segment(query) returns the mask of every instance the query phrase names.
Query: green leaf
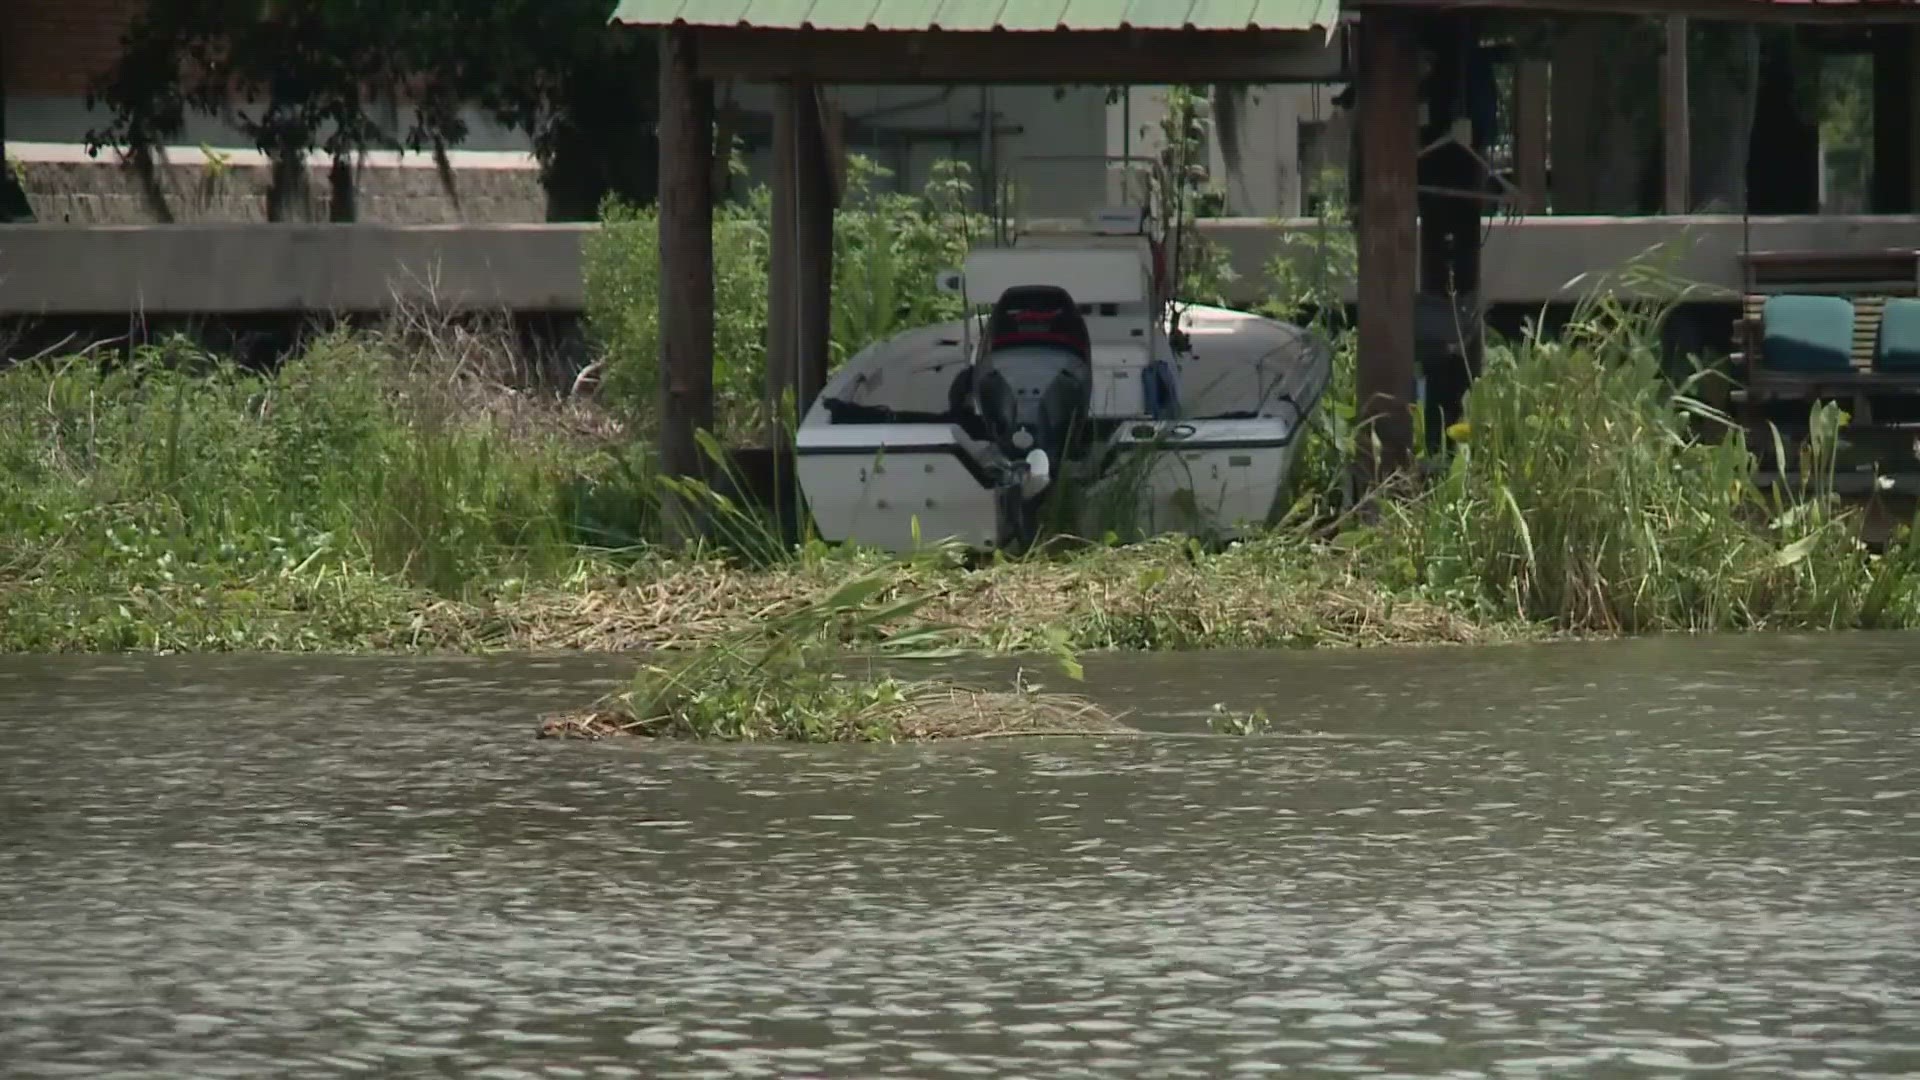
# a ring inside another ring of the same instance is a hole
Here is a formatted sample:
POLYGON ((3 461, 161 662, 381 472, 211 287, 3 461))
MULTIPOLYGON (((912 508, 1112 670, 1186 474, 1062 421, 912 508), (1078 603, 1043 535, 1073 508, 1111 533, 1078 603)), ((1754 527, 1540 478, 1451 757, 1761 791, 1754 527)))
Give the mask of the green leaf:
POLYGON ((833 611, 842 611, 858 607, 877 594, 885 590, 890 583, 886 577, 877 574, 855 579, 845 584, 821 602, 821 607, 833 611))

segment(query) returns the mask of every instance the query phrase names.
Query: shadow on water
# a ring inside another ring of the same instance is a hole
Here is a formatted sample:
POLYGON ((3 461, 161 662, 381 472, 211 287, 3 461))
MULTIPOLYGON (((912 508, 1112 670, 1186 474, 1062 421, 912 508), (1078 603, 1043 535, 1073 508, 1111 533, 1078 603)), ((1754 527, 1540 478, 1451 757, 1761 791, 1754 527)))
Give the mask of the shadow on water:
MULTIPOLYGON (((609 659, 0 658, 0 1071, 8 1075, 1048 1075, 1219 1076, 1241 1071, 1494 1075, 1851 1075, 1920 1069, 1920 761, 1911 688, 1920 684, 1920 638, 1858 635, 1396 651, 1094 657, 1085 690, 1153 730, 1201 732, 1208 707, 1263 708, 1277 723, 1271 737, 867 747, 704 747, 534 742, 533 716, 598 694, 627 668, 609 659)), ((1011 664, 957 674, 1007 677, 1011 664)))

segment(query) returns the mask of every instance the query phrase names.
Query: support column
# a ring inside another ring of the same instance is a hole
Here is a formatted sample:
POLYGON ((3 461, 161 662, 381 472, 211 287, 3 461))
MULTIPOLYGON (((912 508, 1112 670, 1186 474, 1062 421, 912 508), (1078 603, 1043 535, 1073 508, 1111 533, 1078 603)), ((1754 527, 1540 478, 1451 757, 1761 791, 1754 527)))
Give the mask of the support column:
POLYGON ((1411 406, 1415 380, 1413 316, 1417 269, 1416 184, 1419 62, 1415 24, 1407 15, 1375 9, 1366 12, 1360 30, 1359 88, 1358 99, 1362 166, 1358 228, 1358 352, 1357 391, 1363 449, 1357 461, 1363 487, 1383 482, 1409 464, 1412 444, 1411 406))
POLYGON ((1518 186, 1522 193, 1522 211, 1527 214, 1545 214, 1548 208, 1548 163, 1549 109, 1551 89, 1551 65, 1545 60, 1524 59, 1519 62, 1515 80, 1515 148, 1518 186))
POLYGON ((803 414, 824 387, 830 359, 834 212, 837 201, 822 98, 816 85, 796 82, 794 89, 796 100, 795 118, 796 240, 795 250, 798 348, 796 398, 803 414))
POLYGON ((1417 139, 1429 149, 1415 164, 1422 191, 1418 196, 1419 293, 1416 298, 1414 344, 1417 369, 1425 379, 1424 432, 1428 450, 1443 447, 1445 429, 1461 418, 1465 397, 1481 366, 1483 334, 1479 293, 1484 203, 1471 196, 1490 187, 1484 166, 1462 140, 1481 151, 1487 139, 1487 116, 1476 114, 1475 86, 1491 80, 1491 74, 1476 58, 1476 30, 1471 15, 1430 16, 1425 40, 1434 64, 1422 90, 1427 120, 1417 139))
MULTIPOLYGON (((791 82, 781 82, 774 87, 773 122, 773 160, 768 281, 769 296, 766 389, 770 420, 768 436, 770 446, 780 447, 790 435, 786 425, 789 419, 782 401, 798 384, 799 361, 797 232, 799 185, 797 174, 800 94, 791 82)), ((805 406, 796 395, 794 423, 805 406)))
POLYGON ((661 80, 659 133, 660 175, 658 242, 660 265, 659 361, 661 372, 659 449, 661 469, 669 475, 700 475, 703 463, 695 432, 713 425, 713 343, 714 319, 712 165, 714 149, 712 84, 696 76, 693 41, 685 31, 669 31, 661 36, 661 80))
POLYGON ((1920 209, 1920 27, 1888 25, 1873 29, 1874 128, 1873 137, 1874 170, 1871 206, 1875 212, 1900 213, 1920 209))
POLYGON ((1666 19, 1666 48, 1662 68, 1662 83, 1664 151, 1664 211, 1671 215, 1686 214, 1690 208, 1691 171, 1690 99, 1689 92, 1688 21, 1683 15, 1666 19))

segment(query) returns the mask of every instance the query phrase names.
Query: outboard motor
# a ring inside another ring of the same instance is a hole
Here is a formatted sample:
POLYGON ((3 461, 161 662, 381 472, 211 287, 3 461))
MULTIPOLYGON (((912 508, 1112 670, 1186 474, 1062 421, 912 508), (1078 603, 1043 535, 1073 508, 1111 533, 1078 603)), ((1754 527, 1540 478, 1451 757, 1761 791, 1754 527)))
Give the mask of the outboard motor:
POLYGON ((980 411, 996 443, 1012 457, 1021 458, 1036 448, 1046 453, 1053 474, 1058 474, 1076 424, 1084 424, 1091 402, 1091 344, 1086 324, 1070 294, 1055 286, 1024 286, 1005 291, 989 316, 986 359, 973 391, 980 411))

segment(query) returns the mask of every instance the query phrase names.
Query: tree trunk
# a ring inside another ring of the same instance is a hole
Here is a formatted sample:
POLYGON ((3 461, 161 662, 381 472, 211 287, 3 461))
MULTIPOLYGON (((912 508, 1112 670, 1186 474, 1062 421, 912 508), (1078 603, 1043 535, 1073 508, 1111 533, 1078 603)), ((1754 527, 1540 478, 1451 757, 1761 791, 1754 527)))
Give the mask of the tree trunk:
POLYGON ((270 181, 266 199, 266 213, 268 222, 302 221, 309 217, 309 188, 306 163, 300 148, 282 145, 269 148, 270 181))
POLYGON ((337 223, 350 223, 357 220, 357 196, 355 171, 349 158, 343 155, 333 157, 329 175, 329 221, 337 223))

